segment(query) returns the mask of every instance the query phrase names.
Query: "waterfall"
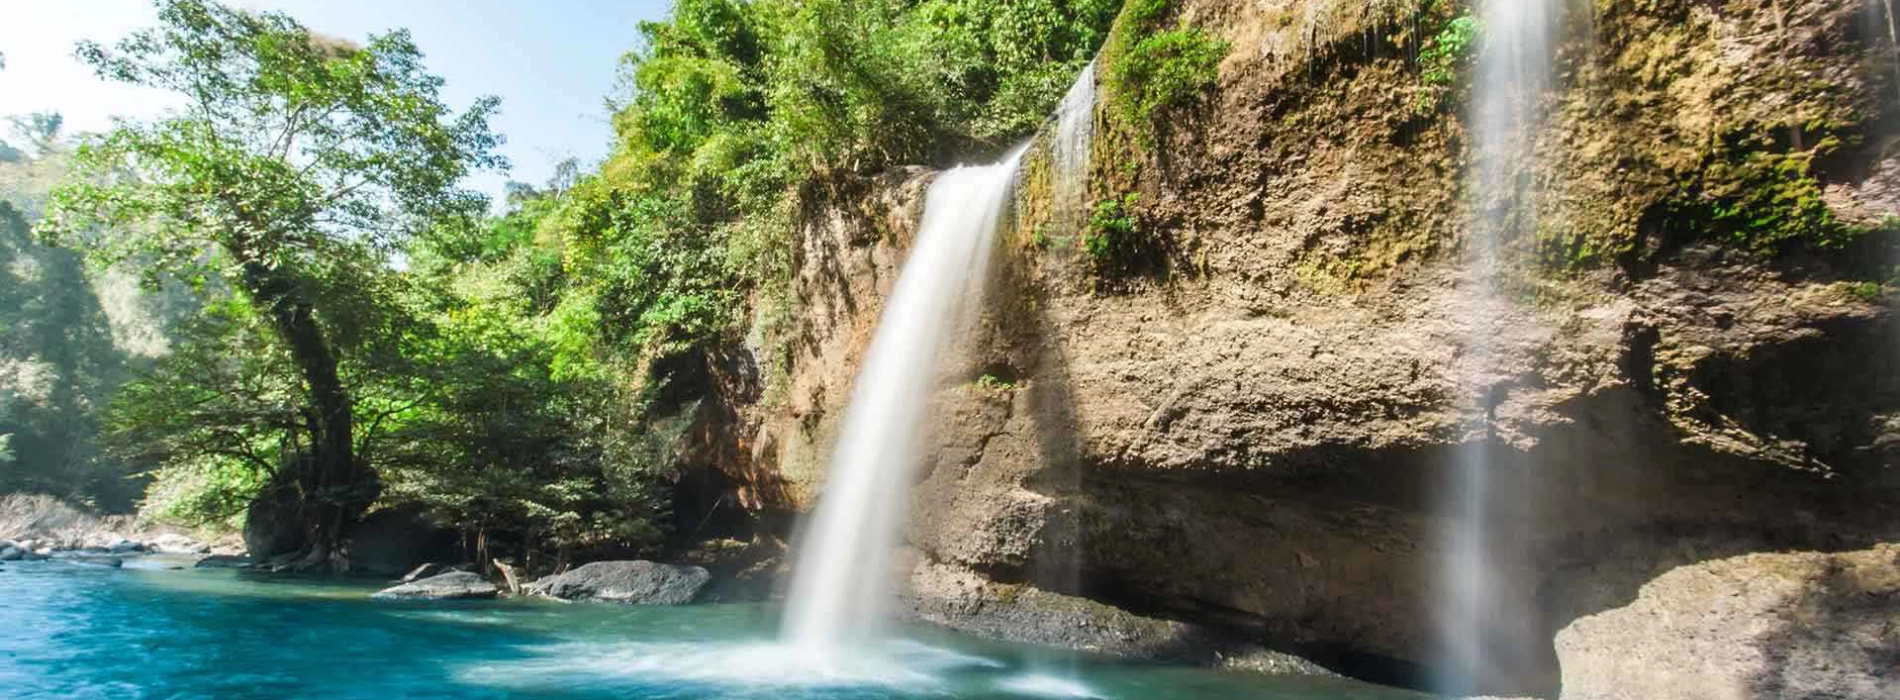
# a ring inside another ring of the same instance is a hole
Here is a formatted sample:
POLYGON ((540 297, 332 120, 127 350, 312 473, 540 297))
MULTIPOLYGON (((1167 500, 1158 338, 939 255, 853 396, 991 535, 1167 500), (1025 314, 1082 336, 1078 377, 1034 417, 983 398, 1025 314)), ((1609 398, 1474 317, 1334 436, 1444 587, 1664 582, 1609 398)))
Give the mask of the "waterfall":
POLYGON ((938 358, 949 337, 979 300, 997 229, 1013 190, 1012 183, 1025 145, 995 165, 956 168, 940 175, 929 189, 919 231, 856 380, 820 502, 802 534, 781 634, 787 643, 807 651, 825 653, 853 643, 874 640, 883 621, 891 559, 908 509, 920 438, 938 374, 938 358))
MULTIPOLYGON (((1474 215, 1470 223, 1470 278, 1469 366, 1476 369, 1475 385, 1486 388, 1497 368, 1491 343, 1500 330, 1498 314, 1509 307, 1497 284, 1512 231, 1534 231, 1537 213, 1533 193, 1520 192, 1519 175, 1536 137, 1537 105, 1549 81, 1557 0, 1488 0, 1482 3, 1481 36, 1472 92, 1471 118, 1474 164, 1470 181, 1474 215)), ((1443 493, 1440 509, 1447 523, 1445 555, 1438 564, 1440 600, 1437 623, 1440 645, 1438 690, 1451 695, 1473 694, 1485 681, 1508 677, 1525 653, 1515 635, 1500 633, 1526 622, 1512 618, 1529 613, 1505 601, 1517 598, 1493 558, 1490 504, 1517 501, 1523 494, 1497 493, 1490 458, 1492 407, 1488 390, 1479 392, 1486 434, 1467 441, 1454 457, 1453 474, 1443 493)))
POLYGON ((1094 108, 1096 101, 1095 63, 1091 61, 1081 72, 1057 108, 1055 137, 1051 145, 1053 165, 1053 193, 1056 206, 1065 227, 1078 228, 1085 222, 1088 210, 1088 172, 1094 128, 1094 108))

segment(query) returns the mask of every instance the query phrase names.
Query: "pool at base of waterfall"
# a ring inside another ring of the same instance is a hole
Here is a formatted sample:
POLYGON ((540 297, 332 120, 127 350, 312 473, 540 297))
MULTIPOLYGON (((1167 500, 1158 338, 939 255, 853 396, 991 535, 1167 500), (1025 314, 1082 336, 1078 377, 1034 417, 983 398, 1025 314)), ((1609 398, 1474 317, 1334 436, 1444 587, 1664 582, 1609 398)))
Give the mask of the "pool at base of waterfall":
POLYGON ((1024 698, 1392 700, 1425 696, 1338 679, 1276 677, 1099 659, 974 639, 933 628, 906 628, 901 640, 833 654, 786 646, 775 639, 776 608, 758 605, 632 606, 515 599, 461 602, 371 600, 375 582, 280 577, 242 571, 168 568, 181 562, 145 557, 115 569, 55 561, 6 564, 0 583, 0 698, 233 700, 271 698, 394 700, 535 698, 558 699, 719 699, 1024 698))

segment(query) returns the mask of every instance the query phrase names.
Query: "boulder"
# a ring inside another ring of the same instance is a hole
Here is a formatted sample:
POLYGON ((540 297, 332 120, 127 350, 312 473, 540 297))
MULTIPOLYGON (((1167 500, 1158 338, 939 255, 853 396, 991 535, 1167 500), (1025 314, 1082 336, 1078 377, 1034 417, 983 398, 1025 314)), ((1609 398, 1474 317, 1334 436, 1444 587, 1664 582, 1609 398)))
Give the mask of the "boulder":
POLYGON ((495 598, 499 592, 498 588, 473 572, 451 572, 388 588, 373 594, 377 598, 432 599, 434 600, 495 598))
POLYGON ((297 552, 306 545, 305 523, 301 519, 302 505, 297 498, 294 490, 277 485, 270 485, 259 492, 247 509, 242 535, 245 550, 260 561, 297 552))
POLYGON ((207 554, 211 551, 209 545, 198 542, 189 537, 175 533, 166 533, 153 538, 148 544, 148 548, 152 551, 165 554, 207 554))
POLYGON ((140 552, 145 551, 145 545, 141 543, 125 538, 117 538, 107 544, 104 548, 109 552, 115 554, 120 554, 140 552))
POLYGON ((17 561, 23 559, 26 553, 17 547, 13 546, 7 546, 0 549, 0 561, 17 561))
POLYGON ((1834 554, 1805 552, 1744 555, 1680 566, 1644 584, 1633 602, 1575 620, 1556 635, 1556 650, 1562 666, 1562 700, 1729 700, 1735 698, 1900 699, 1900 545, 1885 544, 1866 550, 1834 554))
POLYGON ((1221 646, 1205 631, 1183 623, 1136 615, 1095 601, 1043 591, 1032 586, 991 582, 970 570, 920 559, 911 571, 897 609, 902 616, 977 636, 1010 642, 1075 649, 1106 656, 1133 659, 1201 663, 1211 660, 1221 646))
POLYGON ((213 554, 200 559, 194 564, 195 568, 246 568, 252 565, 251 557, 244 555, 227 555, 213 554))
POLYGON ((640 560, 593 562, 564 573, 542 578, 527 586, 528 592, 566 600, 591 600, 635 604, 679 605, 692 602, 711 577, 707 569, 695 566, 678 566, 640 560))
POLYGON ((348 557, 352 573, 379 576, 400 576, 427 562, 438 561, 453 553, 456 543, 455 533, 428 515, 424 509, 414 506, 399 506, 378 511, 367 516, 351 536, 348 545, 348 557))

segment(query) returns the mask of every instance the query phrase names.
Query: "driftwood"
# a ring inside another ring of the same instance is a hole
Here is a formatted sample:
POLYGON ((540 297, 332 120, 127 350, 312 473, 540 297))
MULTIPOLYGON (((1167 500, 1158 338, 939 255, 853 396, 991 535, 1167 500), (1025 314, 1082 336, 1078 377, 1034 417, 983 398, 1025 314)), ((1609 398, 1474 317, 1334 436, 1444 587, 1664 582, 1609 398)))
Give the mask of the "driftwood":
POLYGON ((492 560, 493 564, 503 575, 506 589, 510 595, 521 595, 521 586, 515 568, 499 559, 492 560))

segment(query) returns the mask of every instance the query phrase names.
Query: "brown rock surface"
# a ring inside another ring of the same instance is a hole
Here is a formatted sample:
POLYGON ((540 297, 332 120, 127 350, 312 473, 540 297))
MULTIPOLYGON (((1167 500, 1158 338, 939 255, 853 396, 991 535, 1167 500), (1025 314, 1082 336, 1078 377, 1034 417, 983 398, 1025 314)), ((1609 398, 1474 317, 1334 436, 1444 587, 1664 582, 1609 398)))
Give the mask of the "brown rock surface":
MULTIPOLYGON (((1096 197, 1141 192, 1140 226, 1157 237, 1156 268, 1108 280, 1094 272, 1071 232, 1044 229, 1046 177, 1032 152, 983 315, 946 367, 907 538, 933 563, 997 584, 1085 598, 1266 642, 1364 677, 1418 684, 1432 655, 1443 520, 1435 506, 1453 460, 1479 454, 1491 464, 1490 545, 1507 585, 1489 641, 1505 665, 1494 692, 1555 696, 1560 670, 1553 636, 1574 621, 1625 605, 1645 583, 1677 567, 1765 550, 1855 551, 1900 538, 1900 353, 1892 296, 1855 293, 1854 251, 1757 256, 1655 223, 1659 194, 1703 162, 1695 149, 1733 128, 1774 128, 1781 114, 1836 99, 1874 101, 1858 2, 1797 2, 1778 29, 1773 2, 1618 4, 1565 46, 1566 69, 1538 162, 1525 166, 1569 226, 1635 245, 1628 256, 1572 270, 1539 267, 1527 234, 1502 299, 1478 300, 1460 262, 1468 205, 1460 195, 1465 134, 1453 111, 1421 114, 1407 48, 1386 43, 1404 25, 1395 3, 1188 1, 1183 15, 1235 43, 1216 95, 1147 153, 1098 140, 1092 182, 1096 197), (1828 79, 1848 97, 1794 92, 1789 75, 1828 79), (1583 108, 1620 96, 1641 103, 1609 115, 1583 108), (1722 66, 1765 66, 1790 55, 1793 74, 1722 66), (1488 362, 1472 345, 1488 317, 1488 362), (1659 79, 1645 60, 1673 62, 1659 79)), ((805 227, 794 314, 754 347, 770 390, 738 411, 746 459, 728 471, 749 508, 798 512, 814 502, 861 357, 911 237, 930 171, 911 168, 846 189, 805 227)), ((1870 217, 1895 210, 1880 179, 1900 162, 1871 147, 1845 151, 1821 179, 1841 216, 1870 217)))
POLYGON ((1900 546, 1887 545, 1840 554, 1765 552, 1681 566, 1645 584, 1629 604, 1577 619, 1557 634, 1556 649, 1563 668, 1563 700, 1746 700, 1751 698, 1824 699, 1900 699, 1900 546))

